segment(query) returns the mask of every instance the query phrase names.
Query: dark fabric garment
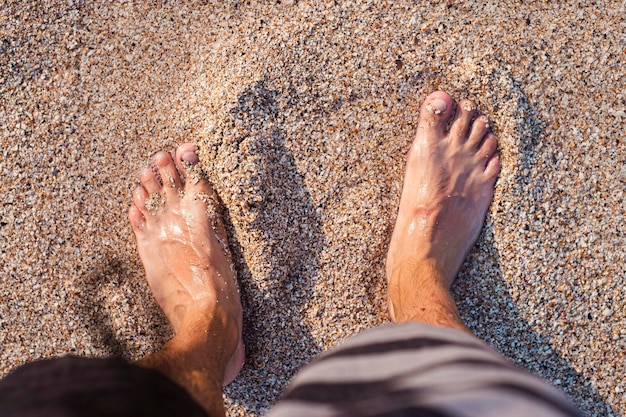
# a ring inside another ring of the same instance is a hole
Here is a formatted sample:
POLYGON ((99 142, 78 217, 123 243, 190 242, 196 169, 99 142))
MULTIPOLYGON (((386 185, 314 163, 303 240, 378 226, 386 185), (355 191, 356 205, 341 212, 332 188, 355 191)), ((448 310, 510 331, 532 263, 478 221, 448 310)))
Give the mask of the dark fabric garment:
POLYGON ((429 326, 419 323, 408 323, 400 325, 388 325, 365 331, 318 358, 295 377, 282 400, 271 410, 268 417, 466 417, 571 417, 580 415, 562 394, 548 384, 520 369, 470 334, 453 329, 429 326))
POLYGON ((17 369, 0 381, 0 417, 129 417, 146 416, 207 417, 206 413, 190 396, 186 391, 156 371, 134 366, 117 359, 78 358, 72 355, 59 358, 32 362, 17 369))
MULTIPOLYGON (((518 368, 473 336, 458 330, 429 326, 417 322, 379 327, 363 332, 315 360, 295 377, 285 396, 270 412, 268 417, 571 417, 580 415, 560 392, 539 379, 518 368)), ((181 416, 206 417, 205 413, 184 390, 157 372, 128 364, 116 359, 89 359, 70 357, 34 362, 17 369, 0 382, 0 417, 38 417, 181 416)))

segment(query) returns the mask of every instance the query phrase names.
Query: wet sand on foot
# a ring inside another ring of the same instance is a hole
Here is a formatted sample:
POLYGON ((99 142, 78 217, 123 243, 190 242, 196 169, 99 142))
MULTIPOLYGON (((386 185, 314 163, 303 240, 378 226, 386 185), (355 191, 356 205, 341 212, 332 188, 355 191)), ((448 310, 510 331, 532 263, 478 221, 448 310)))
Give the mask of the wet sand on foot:
POLYGON ((475 100, 499 135, 503 169, 483 234, 453 287, 464 320, 475 333, 521 366, 541 375, 567 393, 587 416, 626 416, 625 202, 626 156, 623 129, 626 117, 623 1, 605 1, 601 5, 538 3, 375 2, 369 1, 324 2, 287 0, 280 2, 180 2, 176 4, 32 1, 3 4, 0 13, 0 374, 31 360, 69 353, 87 356, 121 355, 134 360, 158 348, 172 333, 148 291, 126 215, 140 168, 152 153, 188 140, 200 144, 202 162, 226 208, 226 221, 241 285, 248 357, 243 373, 226 391, 229 415, 260 416, 275 402, 291 376, 314 356, 362 329, 386 322, 384 259, 401 191, 404 157, 416 126, 418 105, 435 88, 475 100))

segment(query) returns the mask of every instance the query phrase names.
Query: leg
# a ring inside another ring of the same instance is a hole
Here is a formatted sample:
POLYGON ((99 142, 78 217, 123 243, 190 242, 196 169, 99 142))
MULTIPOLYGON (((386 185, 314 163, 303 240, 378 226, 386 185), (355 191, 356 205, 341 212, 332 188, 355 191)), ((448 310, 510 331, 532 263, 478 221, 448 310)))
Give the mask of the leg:
POLYGON ((242 318, 240 299, 221 218, 217 214, 213 192, 199 166, 194 144, 184 144, 176 151, 176 166, 169 154, 162 152, 156 154, 153 159, 154 169, 146 168, 141 173, 141 185, 133 193, 133 204, 129 212, 129 219, 136 237, 139 254, 144 265, 147 279, 154 296, 173 326, 176 335, 161 350, 138 361, 138 365, 157 370, 187 390, 211 416, 224 415, 221 387, 234 379, 243 365, 244 348, 241 336, 242 318))
POLYGON ((358 335, 321 357, 294 378, 284 398, 270 413, 270 417, 305 416, 329 417, 350 416, 461 416, 466 417, 517 416, 574 416, 579 415, 561 394, 543 382, 521 371, 473 336, 462 323, 449 289, 465 257, 477 238, 493 194, 493 187, 500 169, 494 135, 488 132, 488 122, 482 115, 474 121, 477 106, 466 100, 460 102, 449 130, 448 125, 454 111, 452 99, 446 93, 436 92, 429 96, 422 108, 416 137, 409 151, 404 187, 397 221, 391 241, 386 264, 390 316, 396 324, 371 329, 358 335))
POLYGON ((493 196, 493 187, 500 169, 495 136, 489 132, 487 119, 482 115, 472 122, 476 114, 476 105, 470 101, 462 100, 456 108, 456 115, 448 132, 447 126, 454 111, 453 102, 447 93, 437 92, 430 95, 422 108, 417 133, 408 154, 404 186, 397 220, 389 248, 386 267, 388 283, 389 310, 392 320, 397 323, 412 320, 430 324, 468 330, 461 321, 449 289, 465 257, 474 244, 482 227, 486 211, 493 196))

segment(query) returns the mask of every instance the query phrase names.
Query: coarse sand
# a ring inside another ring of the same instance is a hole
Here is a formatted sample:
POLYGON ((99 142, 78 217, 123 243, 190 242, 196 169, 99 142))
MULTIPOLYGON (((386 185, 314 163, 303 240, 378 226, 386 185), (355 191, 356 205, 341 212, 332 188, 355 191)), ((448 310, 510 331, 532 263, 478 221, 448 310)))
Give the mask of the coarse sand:
POLYGON ((202 163, 223 202, 244 305, 247 362, 239 378, 225 390, 229 416, 261 416, 275 402, 293 374, 316 355, 362 329, 386 322, 384 260, 400 195, 405 154, 416 127, 418 106, 435 88, 475 100, 499 137, 503 169, 484 231, 458 277, 453 291, 468 327, 507 357, 558 386, 589 416, 626 416, 626 228, 626 144, 623 132, 626 120, 626 11, 623 1, 578 2, 520 1, 234 1, 112 2, 106 1, 0 0, 0 375, 30 360, 69 353, 84 356, 120 355, 132 360, 158 349, 173 333, 148 291, 126 216, 139 170, 154 152, 188 141, 199 144, 202 163))

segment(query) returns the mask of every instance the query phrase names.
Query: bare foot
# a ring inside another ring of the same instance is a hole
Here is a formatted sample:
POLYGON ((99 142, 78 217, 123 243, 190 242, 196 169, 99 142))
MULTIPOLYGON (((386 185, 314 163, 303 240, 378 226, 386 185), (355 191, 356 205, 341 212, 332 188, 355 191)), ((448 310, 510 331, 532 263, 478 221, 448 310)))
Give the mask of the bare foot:
POLYGON ((225 233, 214 194, 199 165, 195 144, 183 144, 176 151, 176 165, 168 153, 160 152, 153 157, 153 168, 144 168, 140 177, 142 185, 133 192, 133 204, 129 211, 129 219, 136 237, 139 254, 145 268, 147 280, 156 299, 174 328, 176 335, 161 351, 140 361, 140 365, 157 368, 181 384, 186 386, 184 374, 204 378, 203 372, 208 370, 211 378, 218 378, 220 384, 226 385, 234 379, 243 365, 245 351, 242 339, 242 309, 225 233), (176 376, 169 375, 173 370, 166 367, 175 368, 176 376), (161 360, 171 361, 162 365, 161 360))
POLYGON ((463 327, 448 291, 464 259, 474 244, 481 230, 487 209, 492 199, 494 185, 500 170, 500 162, 496 153, 497 143, 495 136, 488 131, 488 119, 484 116, 476 117, 476 105, 468 100, 462 100, 456 107, 456 114, 448 130, 449 121, 455 112, 452 98, 444 92, 435 92, 428 97, 422 107, 417 133, 408 154, 405 178, 398 216, 392 237, 386 263, 386 270, 389 286, 389 311, 393 321, 417 320, 446 326, 463 327))

